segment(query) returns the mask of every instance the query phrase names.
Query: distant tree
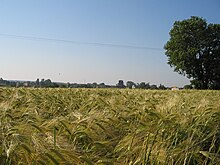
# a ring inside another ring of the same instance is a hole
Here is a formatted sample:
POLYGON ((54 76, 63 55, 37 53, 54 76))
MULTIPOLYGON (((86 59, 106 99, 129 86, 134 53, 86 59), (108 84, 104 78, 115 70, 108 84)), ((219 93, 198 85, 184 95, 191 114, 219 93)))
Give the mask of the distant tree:
POLYGON ((78 84, 77 83, 73 83, 72 85, 71 83, 71 88, 77 88, 78 86, 78 84))
POLYGON ((40 83, 39 78, 38 78, 35 83, 38 88, 40 85, 40 83))
POLYGON ((47 87, 51 87, 52 83, 53 82, 49 79, 48 79, 44 81, 44 86, 47 87))
POLYGON ((149 82, 145 84, 145 89, 150 89, 150 83, 149 82))
POLYGON ((131 89, 136 86, 136 84, 135 83, 131 81, 127 81, 126 85, 128 89, 129 88, 131 89))
POLYGON ((16 87, 16 82, 12 81, 10 83, 11 88, 12 87, 16 87))
POLYGON ((142 83, 137 83, 137 88, 144 89, 150 89, 150 84, 149 83, 141 82, 142 83))
POLYGON ((99 85, 95 82, 91 84, 93 85, 92 86, 93 88, 97 88, 98 86, 99 85))
POLYGON ((87 83, 86 86, 86 88, 93 88, 93 85, 91 83, 87 83))
POLYGON ((193 89, 192 85, 186 85, 182 88, 187 89, 193 89))
POLYGON ((172 68, 173 66, 175 71, 183 75, 185 75, 189 78, 193 79, 191 82, 194 87, 198 89, 220 89, 220 24, 207 24, 206 20, 202 18, 193 16, 191 18, 181 21, 176 21, 173 26, 170 32, 170 38, 164 47, 166 51, 165 53, 168 58, 168 63, 172 68))
POLYGON ((40 83, 40 87, 45 87, 45 80, 43 79, 41 79, 40 83))
POLYGON ((119 80, 118 84, 116 86, 119 88, 125 88, 125 86, 123 80, 119 80))
POLYGON ((67 88, 66 84, 61 84, 60 83, 59 88, 67 88))
POLYGON ((154 84, 150 86, 150 89, 158 89, 157 86, 158 85, 154 85, 154 84))
POLYGON ((0 86, 7 86, 7 81, 5 80, 2 79, 4 78, 0 78, 0 86))
POLYGON ((107 86, 103 83, 101 83, 97 86, 100 88, 105 88, 107 86))
POLYGON ((58 88, 60 86, 58 84, 53 82, 52 85, 53 88, 58 88))
POLYGON ((69 88, 71 87, 71 84, 68 82, 67 81, 66 87, 69 88))
POLYGON ((139 85, 139 88, 144 89, 145 89, 146 85, 145 82, 141 82, 139 85))
POLYGON ((163 90, 167 89, 164 85, 160 84, 158 88, 159 89, 163 90))

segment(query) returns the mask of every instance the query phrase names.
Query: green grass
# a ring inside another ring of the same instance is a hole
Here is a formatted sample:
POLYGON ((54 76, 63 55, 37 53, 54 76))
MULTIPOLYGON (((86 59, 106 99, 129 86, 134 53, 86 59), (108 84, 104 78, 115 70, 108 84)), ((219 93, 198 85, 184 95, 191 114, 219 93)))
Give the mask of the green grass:
POLYGON ((47 164, 80 164, 115 165, 149 165, 147 164, 162 165, 209 165, 220 164, 220 91, 157 91, 120 89, 40 89, 8 88, 0 88, 0 164, 47 164))

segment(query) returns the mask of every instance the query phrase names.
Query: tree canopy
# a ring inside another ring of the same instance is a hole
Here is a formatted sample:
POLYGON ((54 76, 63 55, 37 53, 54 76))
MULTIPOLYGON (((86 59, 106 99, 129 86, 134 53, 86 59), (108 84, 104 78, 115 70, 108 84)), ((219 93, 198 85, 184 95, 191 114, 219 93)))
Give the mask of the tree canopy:
POLYGON ((220 24, 208 24, 205 19, 198 17, 192 16, 191 18, 181 21, 176 21, 173 26, 173 27, 170 31, 170 37, 169 41, 165 44, 164 48, 166 51, 165 53, 168 58, 168 64, 173 67, 175 71, 192 79, 191 83, 195 88, 200 89, 220 89, 220 24))

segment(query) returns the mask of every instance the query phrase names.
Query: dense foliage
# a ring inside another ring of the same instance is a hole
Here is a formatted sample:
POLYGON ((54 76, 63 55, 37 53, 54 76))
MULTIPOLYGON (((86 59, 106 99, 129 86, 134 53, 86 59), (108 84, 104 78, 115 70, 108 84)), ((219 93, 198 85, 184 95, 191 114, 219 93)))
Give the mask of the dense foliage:
POLYGON ((109 165, 114 164, 118 165, 127 164, 135 165, 144 164, 173 165, 188 164, 192 165, 203 164, 220 164, 220 91, 164 91, 120 89, 50 89, 0 88, 0 164, 90 164, 109 165))
POLYGON ((220 24, 208 24, 204 19, 197 17, 190 17, 192 18, 181 21, 176 21, 173 26, 170 32, 170 37, 169 41, 165 45, 166 54, 168 58, 168 64, 174 67, 174 71, 187 76, 189 78, 193 79, 192 84, 198 89, 220 89, 220 24))

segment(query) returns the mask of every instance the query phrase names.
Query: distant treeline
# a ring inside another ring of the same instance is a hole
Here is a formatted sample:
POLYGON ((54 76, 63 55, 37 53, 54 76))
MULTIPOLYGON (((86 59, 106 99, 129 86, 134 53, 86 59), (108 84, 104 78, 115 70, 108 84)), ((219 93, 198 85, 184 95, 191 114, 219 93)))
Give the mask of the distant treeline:
POLYGON ((121 80, 120 79, 116 85, 107 85, 104 83, 99 83, 99 84, 95 82, 93 83, 80 84, 78 83, 67 83, 53 82, 49 79, 40 79, 42 80, 37 79, 36 81, 18 81, 2 80, 4 79, 0 78, 0 86, 7 87, 24 87, 43 88, 127 88, 134 89, 132 88, 141 89, 162 89, 160 90, 170 89, 169 87, 165 87, 165 86, 161 84, 158 87, 157 85, 143 82, 139 83, 135 83, 131 81, 127 81, 125 85, 124 82, 125 81, 121 80))

